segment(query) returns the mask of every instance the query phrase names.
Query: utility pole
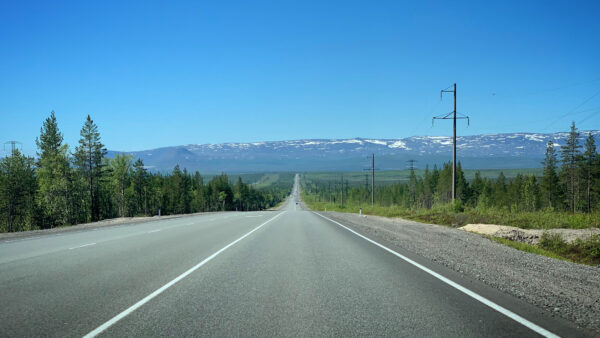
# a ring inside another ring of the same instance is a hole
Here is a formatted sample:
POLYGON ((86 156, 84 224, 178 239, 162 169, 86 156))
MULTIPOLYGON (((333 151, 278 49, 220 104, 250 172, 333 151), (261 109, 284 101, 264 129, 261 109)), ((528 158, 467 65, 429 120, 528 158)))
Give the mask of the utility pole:
POLYGON ((469 117, 461 114, 461 116, 457 117, 456 101, 457 95, 456 83, 452 84, 454 85, 440 91, 440 100, 442 97, 443 93, 453 93, 453 103, 454 108, 453 111, 447 114, 438 116, 433 118, 432 123, 436 119, 453 119, 453 144, 452 167, 452 201, 454 202, 456 198, 456 141, 456 119, 467 119, 469 125, 469 117), (448 88, 453 88, 451 90, 448 88))
POLYGON ((8 141, 4 143, 4 150, 6 150, 6 145, 9 144, 11 145, 11 154, 14 153, 14 152, 18 145, 20 145, 22 151, 22 143, 18 141, 8 141))
POLYGON ((411 164, 409 164, 409 169, 412 171, 414 171, 414 163, 418 161, 412 159, 407 161, 407 162, 411 164))
MULTIPOLYGON (((373 152, 371 159, 371 168, 365 168, 362 170, 367 171, 371 171, 371 181, 372 179, 371 186, 371 202, 373 206, 374 204, 374 197, 375 177, 375 170, 376 170, 374 162, 374 154, 373 152)), ((368 188, 368 183, 367 186, 368 188)))

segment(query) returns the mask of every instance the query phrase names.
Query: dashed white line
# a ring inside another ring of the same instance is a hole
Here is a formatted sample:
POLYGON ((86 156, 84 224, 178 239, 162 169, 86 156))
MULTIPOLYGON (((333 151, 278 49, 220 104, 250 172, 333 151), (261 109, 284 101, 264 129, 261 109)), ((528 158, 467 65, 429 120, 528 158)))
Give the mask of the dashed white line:
POLYGON ((400 258, 410 264, 418 268, 459 291, 482 303, 519 323, 545 337, 559 337, 559 336, 535 324, 505 308, 480 295, 445 277, 399 253, 353 230, 334 220, 313 211, 317 215, 336 224, 358 236, 383 249, 400 258))
POLYGON ((87 243, 89 244, 85 244, 80 246, 69 248, 69 250, 71 250, 85 247, 94 245, 97 243, 87 243))
POLYGON ((154 233, 159 232, 163 229, 155 229, 157 230, 148 231, 148 233, 154 233))
POLYGON ((245 238, 265 225, 286 212, 282 212, 266 221, 242 236, 230 243, 188 270, 147 296, 114 317, 97 328, 84 336, 84 338, 95 337, 146 303, 163 292, 164 291, 213 259, 221 253, 245 238))

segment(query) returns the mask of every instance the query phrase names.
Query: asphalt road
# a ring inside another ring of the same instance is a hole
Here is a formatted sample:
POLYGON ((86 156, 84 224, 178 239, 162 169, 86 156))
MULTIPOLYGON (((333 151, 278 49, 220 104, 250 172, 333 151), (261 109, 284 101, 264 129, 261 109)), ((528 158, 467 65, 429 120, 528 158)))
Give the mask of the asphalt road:
POLYGON ((299 209, 296 190, 281 211, 218 213, 0 242, 0 336, 31 336, 80 337, 88 335, 111 336, 384 336, 534 336, 555 334, 573 336, 583 334, 568 323, 558 320, 505 295, 467 281, 423 260, 383 248, 338 224, 309 211, 299 209))

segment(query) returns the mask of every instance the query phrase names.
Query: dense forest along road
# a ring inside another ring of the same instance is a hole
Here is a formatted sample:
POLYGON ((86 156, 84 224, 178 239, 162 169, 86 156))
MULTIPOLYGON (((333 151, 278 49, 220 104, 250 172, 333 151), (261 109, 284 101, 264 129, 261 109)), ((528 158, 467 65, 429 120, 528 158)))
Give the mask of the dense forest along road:
POLYGON ((280 211, 215 213, 202 215, 0 242, 0 336, 52 336, 57 337, 106 336, 442 336, 577 336, 583 334, 569 323, 548 316, 527 304, 472 281, 467 281, 435 264, 392 248, 383 247, 320 215, 302 208, 296 183, 292 194, 280 211))

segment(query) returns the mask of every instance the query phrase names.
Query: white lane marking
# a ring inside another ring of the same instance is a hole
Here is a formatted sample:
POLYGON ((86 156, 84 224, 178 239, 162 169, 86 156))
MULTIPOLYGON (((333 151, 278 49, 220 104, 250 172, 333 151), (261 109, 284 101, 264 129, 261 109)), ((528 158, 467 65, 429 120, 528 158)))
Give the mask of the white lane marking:
POLYGON ((94 337, 101 333, 152 299, 196 270, 217 256, 221 253, 245 238, 276 218, 285 213, 284 211, 266 221, 242 236, 227 245, 211 255, 196 265, 169 282, 122 312, 112 318, 94 330, 84 336, 86 338, 94 337))
POLYGON ((146 233, 155 233, 160 231, 163 229, 157 229, 155 230, 149 231, 146 233))
POLYGON ((338 225, 360 237, 400 258, 434 277, 482 303, 508 317, 525 326, 539 334, 545 337, 559 337, 559 336, 535 324, 486 298, 435 272, 424 266, 369 238, 349 228, 338 222, 320 214, 313 212, 313 213, 338 225))
POLYGON ((72 247, 68 249, 71 250, 85 247, 94 245, 97 243, 87 243, 89 244, 80 245, 82 246, 72 247))

